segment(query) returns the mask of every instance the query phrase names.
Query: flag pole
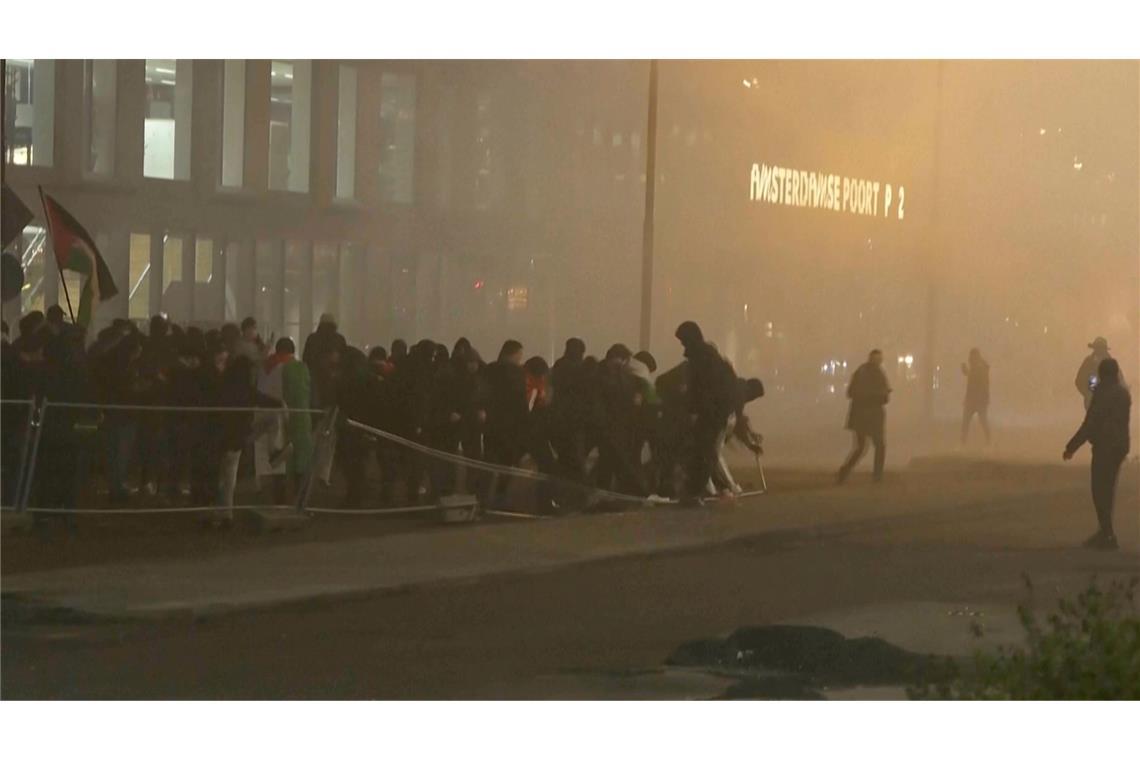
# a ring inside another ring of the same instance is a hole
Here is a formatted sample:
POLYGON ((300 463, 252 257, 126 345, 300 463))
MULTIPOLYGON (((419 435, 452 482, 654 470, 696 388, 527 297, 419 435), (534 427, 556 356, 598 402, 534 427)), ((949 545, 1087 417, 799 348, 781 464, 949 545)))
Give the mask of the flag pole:
POLYGON ((42 186, 38 186, 42 206, 43 206, 48 233, 49 238, 51 239, 53 258, 56 262, 58 272, 68 308, 69 314, 71 318, 72 324, 76 324, 76 320, 65 278, 63 275, 62 268, 59 266, 51 215, 48 209, 43 191, 42 186))

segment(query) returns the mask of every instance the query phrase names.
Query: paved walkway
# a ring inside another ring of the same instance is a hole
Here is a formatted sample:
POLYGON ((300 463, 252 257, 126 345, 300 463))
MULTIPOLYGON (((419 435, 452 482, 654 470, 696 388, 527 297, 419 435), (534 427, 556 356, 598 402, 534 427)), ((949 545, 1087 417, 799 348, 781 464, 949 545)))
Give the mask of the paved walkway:
POLYGON ((696 509, 650 508, 632 512, 502 524, 462 525, 455 528, 330 543, 303 543, 191 560, 141 562, 5 575, 1 583, 4 594, 17 594, 49 605, 109 616, 200 615, 293 602, 386 591, 436 583, 472 580, 489 575, 539 571, 617 557, 687 549, 778 531, 842 531, 845 524, 909 514, 926 514, 952 509, 979 508, 1000 498, 1071 489, 1076 499, 1084 487, 1084 479, 994 477, 992 472, 971 477, 934 471, 907 470, 878 486, 856 483, 845 487, 763 495, 730 506, 720 505, 696 509))

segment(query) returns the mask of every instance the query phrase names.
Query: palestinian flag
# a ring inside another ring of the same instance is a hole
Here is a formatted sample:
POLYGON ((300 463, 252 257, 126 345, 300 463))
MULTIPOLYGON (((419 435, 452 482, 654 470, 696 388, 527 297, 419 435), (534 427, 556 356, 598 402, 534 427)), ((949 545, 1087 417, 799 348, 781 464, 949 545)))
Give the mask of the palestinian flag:
POLYGON ((41 187, 40 193, 54 252, 59 269, 75 271, 86 277, 80 301, 79 312, 75 322, 82 327, 89 326, 93 309, 100 303, 115 296, 118 291, 105 262, 88 232, 71 214, 52 198, 43 192, 41 187))

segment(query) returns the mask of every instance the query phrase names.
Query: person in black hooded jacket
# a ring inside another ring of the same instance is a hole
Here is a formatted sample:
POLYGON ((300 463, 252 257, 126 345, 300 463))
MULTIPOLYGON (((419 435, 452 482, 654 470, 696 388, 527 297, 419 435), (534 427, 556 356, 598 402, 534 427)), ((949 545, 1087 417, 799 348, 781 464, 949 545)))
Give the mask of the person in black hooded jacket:
POLYGON ((1113 517, 1115 493, 1120 468, 1130 449, 1131 395, 1122 381, 1118 361, 1108 358, 1101 361, 1097 367, 1098 381, 1082 424, 1066 445, 1063 456, 1067 462, 1084 443, 1088 442, 1092 445, 1091 479, 1092 496, 1098 522, 1098 530, 1084 543, 1087 547, 1114 551, 1118 546, 1113 526, 1113 517))
POLYGON ((559 469, 563 477, 572 482, 585 482, 586 458, 587 424, 591 403, 590 373, 585 363, 586 344, 579 338, 571 338, 566 341, 564 355, 556 360, 551 370, 551 380, 553 395, 550 411, 551 441, 558 459, 559 469))
MULTIPOLYGON (((497 361, 487 366, 485 373, 488 397, 484 443, 487 460, 497 464, 511 466, 517 465, 525 450, 528 420, 525 373, 523 369, 523 345, 515 340, 508 340, 503 344, 497 361)), ((506 478, 500 477, 495 492, 486 494, 487 501, 503 501, 510 481, 506 478)))
POLYGON ((675 335, 684 347, 684 355, 687 360, 687 381, 686 398, 691 421, 691 444, 686 481, 686 501, 691 504, 703 494, 716 465, 719 440, 726 428, 729 416, 734 412, 738 399, 737 378, 731 366, 710 343, 706 342, 698 325, 691 321, 686 321, 677 328, 675 335))

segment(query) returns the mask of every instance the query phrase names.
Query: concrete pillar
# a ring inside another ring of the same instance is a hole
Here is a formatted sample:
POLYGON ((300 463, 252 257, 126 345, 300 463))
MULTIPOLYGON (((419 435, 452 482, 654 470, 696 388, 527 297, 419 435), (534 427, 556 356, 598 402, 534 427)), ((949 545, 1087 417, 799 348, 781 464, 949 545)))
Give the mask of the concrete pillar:
MULTIPOLYGON (((58 116, 59 124, 84 125, 88 122, 84 110, 84 60, 55 60, 55 103, 54 114, 58 116)), ((72 128, 60 129, 54 141, 56 176, 61 182, 69 185, 80 182, 84 172, 87 158, 86 128, 72 128)), ((40 104, 37 100, 37 126, 39 115, 40 104)), ((40 61, 36 62, 38 78, 40 61)), ((76 310, 79 304, 74 303, 76 310)))
MULTIPOLYGON (((193 64, 194 72, 192 91, 193 112, 190 121, 189 137, 192 148, 190 158, 190 176, 198 198, 207 198, 214 193, 219 183, 221 159, 221 113, 223 62, 214 60, 195 60, 193 64)), ((179 61, 179 82, 181 82, 182 62, 179 61)), ((175 128, 181 141, 181 126, 175 128)))
POLYGON ((339 64, 334 61, 313 61, 312 102, 314 106, 311 123, 312 139, 312 150, 309 164, 311 168, 311 189, 314 205, 321 207, 328 205, 335 198, 339 175, 343 171, 339 161, 337 133, 339 90, 339 64))
POLYGON ((56 91, 58 82, 55 59, 35 59, 33 73, 33 116, 34 122, 32 152, 33 164, 37 166, 53 166, 55 161, 55 121, 56 91))
POLYGON ((144 123, 146 110, 145 93, 145 61, 137 60, 119 60, 117 83, 118 98, 115 163, 117 180, 127 185, 140 185, 142 176, 144 123))
POLYGON ((309 60, 294 60, 293 65, 293 97, 290 136, 291 143, 290 150, 289 190, 297 192, 308 192, 310 188, 311 129, 313 98, 313 62, 309 60))
POLYGON ((174 179, 185 180, 190 178, 191 147, 193 114, 195 105, 193 101, 194 61, 186 59, 176 60, 175 98, 174 103, 175 137, 174 164, 174 179))
POLYGON ((365 206, 379 206, 380 124, 379 120, 381 97, 381 67, 375 63, 362 64, 358 77, 357 110, 357 148, 356 199, 365 206))
POLYGON ((222 111, 220 117, 221 133, 221 184, 226 187, 238 188, 242 186, 244 173, 244 158, 246 142, 246 62, 242 60, 226 60, 221 63, 221 84, 222 111))

